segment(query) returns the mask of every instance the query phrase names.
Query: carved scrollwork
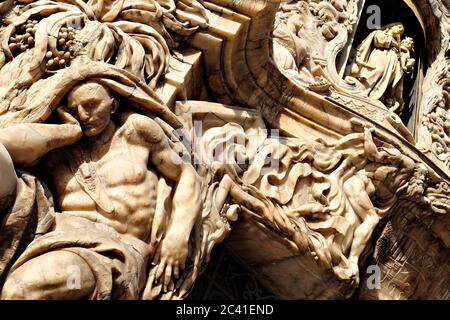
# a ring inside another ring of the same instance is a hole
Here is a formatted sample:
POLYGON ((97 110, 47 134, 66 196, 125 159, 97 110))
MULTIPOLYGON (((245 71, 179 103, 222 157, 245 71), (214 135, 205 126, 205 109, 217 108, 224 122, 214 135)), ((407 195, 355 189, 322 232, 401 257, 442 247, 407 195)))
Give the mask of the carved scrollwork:
MULTIPOLYGON (((405 126, 379 101, 356 95, 357 81, 346 85, 336 71, 335 58, 347 42, 356 21, 358 8, 356 0, 304 1, 275 1, 179 0, 39 1, 23 0, 14 2, 15 7, 0 6, 0 14, 6 15, 0 31, 0 212, 0 287, 3 298, 185 299, 212 257, 212 250, 222 241, 253 271, 252 275, 278 298, 348 298, 356 293, 373 248, 376 262, 393 264, 386 268, 395 273, 405 267, 401 243, 396 243, 397 230, 427 242, 435 260, 422 258, 408 241, 404 254, 429 274, 434 265, 444 266, 439 274, 446 277, 450 196, 447 172, 417 149, 405 126), (75 266, 81 270, 81 290, 69 290, 64 271, 75 266), (23 171, 22 167, 41 168, 46 172, 39 179, 23 171), (188 97, 189 87, 198 87, 200 102, 188 97), (388 223, 379 240, 378 230, 388 223), (51 279, 53 291, 46 291, 51 279), (48 268, 53 275, 45 277, 48 268)), ((425 81, 434 91, 425 98, 422 132, 435 155, 448 165, 448 69, 439 70, 449 62, 443 53, 425 81)), ((416 283, 403 274, 386 274, 386 278, 407 293, 414 292, 416 283)), ((258 298, 261 292, 255 282, 243 287, 244 297, 258 298)), ((413 65, 406 41, 401 64, 405 71, 413 65)), ((227 285, 238 277, 232 272, 224 275, 227 285)))
MULTIPOLYGON (((449 47, 448 38, 444 37, 440 50, 434 62, 430 67, 424 80, 423 88, 424 94, 420 108, 421 110, 418 121, 418 146, 424 150, 432 153, 437 161, 440 161, 445 167, 450 168, 450 155, 449 151, 450 143, 450 125, 449 121, 450 95, 450 74, 449 70, 450 66, 448 53, 449 47)), ((448 17, 444 14, 441 23, 443 32, 450 32, 448 17)))
MULTIPOLYGON (((220 124, 213 117, 209 120, 219 127, 209 129, 199 138, 204 146, 203 163, 209 163, 206 159, 214 158, 211 150, 222 150, 226 165, 220 162, 210 166, 221 180, 215 202, 226 204, 224 195, 228 194, 230 203, 239 207, 238 214, 260 223, 293 242, 299 252, 308 251, 315 262, 317 269, 331 270, 336 278, 352 287, 358 286, 360 257, 380 220, 389 216, 398 202, 406 199, 418 206, 429 206, 449 212, 445 204, 448 198, 436 199, 436 192, 428 188, 428 168, 404 155, 400 150, 372 134, 373 129, 363 128, 364 132, 351 134, 334 143, 319 140, 315 142, 292 138, 277 138, 260 134, 258 140, 254 139, 255 132, 244 126, 249 121, 236 114, 233 121, 240 125, 220 124), (228 140, 238 141, 238 144, 227 144, 228 148, 220 148, 228 140), (240 166, 237 159, 241 159, 240 166)), ((196 102, 188 102, 195 116, 196 110, 204 114, 204 104, 195 107, 196 102)), ((225 110, 211 104, 208 110, 225 110)))
POLYGON ((277 14, 273 34, 273 55, 276 63, 293 80, 313 91, 325 93, 331 84, 330 79, 334 78, 336 71, 335 67, 330 67, 334 64, 338 51, 342 49, 348 38, 348 34, 351 33, 357 18, 357 1, 283 1, 277 14))

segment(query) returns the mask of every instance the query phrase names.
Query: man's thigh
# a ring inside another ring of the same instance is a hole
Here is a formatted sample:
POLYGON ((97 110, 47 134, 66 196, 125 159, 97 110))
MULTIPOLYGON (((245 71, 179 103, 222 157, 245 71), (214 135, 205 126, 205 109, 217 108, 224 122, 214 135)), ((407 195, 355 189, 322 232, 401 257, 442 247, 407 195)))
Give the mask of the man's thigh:
POLYGON ((95 289, 95 278, 88 264, 78 255, 68 251, 60 250, 46 253, 30 260, 12 272, 7 278, 1 294, 2 299, 79 299, 88 298, 95 289))

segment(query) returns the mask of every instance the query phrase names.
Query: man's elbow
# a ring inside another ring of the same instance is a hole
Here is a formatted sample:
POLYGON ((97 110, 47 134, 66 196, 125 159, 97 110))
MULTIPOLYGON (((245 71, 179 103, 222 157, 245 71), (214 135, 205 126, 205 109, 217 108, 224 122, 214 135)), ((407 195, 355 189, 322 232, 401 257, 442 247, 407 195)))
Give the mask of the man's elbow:
POLYGON ((36 164, 39 160, 41 156, 41 153, 36 149, 30 149, 25 152, 26 151, 20 150, 13 150, 15 149, 11 150, 10 155, 14 164, 20 167, 30 167, 36 165, 36 164))
POLYGON ((0 189, 0 215, 11 205, 11 201, 14 197, 16 190, 18 181, 14 167, 11 159, 9 154, 4 146, 0 142, 0 182, 1 180, 0 189))
POLYGON ((194 181, 192 182, 196 182, 200 183, 200 177, 193 166, 189 163, 183 163, 182 166, 182 176, 184 176, 188 179, 194 181))

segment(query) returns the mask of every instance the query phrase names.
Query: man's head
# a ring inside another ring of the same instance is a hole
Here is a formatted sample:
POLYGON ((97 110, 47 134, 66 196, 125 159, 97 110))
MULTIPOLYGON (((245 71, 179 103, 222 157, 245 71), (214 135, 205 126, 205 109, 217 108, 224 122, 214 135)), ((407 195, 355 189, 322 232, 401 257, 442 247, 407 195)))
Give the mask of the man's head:
POLYGON ((424 193, 427 187, 428 177, 428 169, 423 163, 419 163, 415 165, 413 173, 407 187, 407 196, 413 199, 419 199, 424 193))
POLYGON ((94 81, 87 81, 73 88, 68 95, 67 107, 69 111, 80 123, 84 131, 84 135, 91 137, 100 134, 107 126, 111 120, 111 114, 115 108, 115 101, 112 93, 109 89, 94 81))

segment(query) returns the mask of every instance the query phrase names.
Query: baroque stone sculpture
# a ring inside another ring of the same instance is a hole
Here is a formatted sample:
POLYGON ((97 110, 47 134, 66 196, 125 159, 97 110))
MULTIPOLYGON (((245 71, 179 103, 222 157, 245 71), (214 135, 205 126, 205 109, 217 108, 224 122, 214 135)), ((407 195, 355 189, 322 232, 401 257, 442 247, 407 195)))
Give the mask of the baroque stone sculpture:
POLYGON ((415 60, 410 57, 413 46, 413 40, 409 37, 402 40, 400 38, 404 31, 404 26, 400 23, 395 23, 384 27, 380 30, 374 31, 360 44, 356 50, 356 55, 350 74, 360 80, 368 96, 378 100, 382 99, 392 112, 400 111, 404 103, 402 95, 403 93, 403 81, 404 73, 411 73, 415 64, 415 60))
POLYGON ((231 1, 221 0, 62 0, 19 0, 2 3, 0 37, 0 286, 2 299, 185 299, 207 266, 213 249, 223 241, 255 275, 265 289, 282 299, 350 298, 373 299, 450 299, 449 231, 450 193, 448 103, 448 12, 439 0, 399 1, 413 13, 422 10, 416 21, 395 21, 364 34, 361 44, 353 43, 364 7, 361 1, 278 0, 231 1), (420 82, 421 95, 416 95, 413 125, 403 123, 398 115, 405 110, 407 95, 406 75, 420 82), (421 44, 404 32, 414 23, 425 28, 429 66, 414 51, 421 44), (368 286, 372 266, 378 270, 377 286, 368 286))

